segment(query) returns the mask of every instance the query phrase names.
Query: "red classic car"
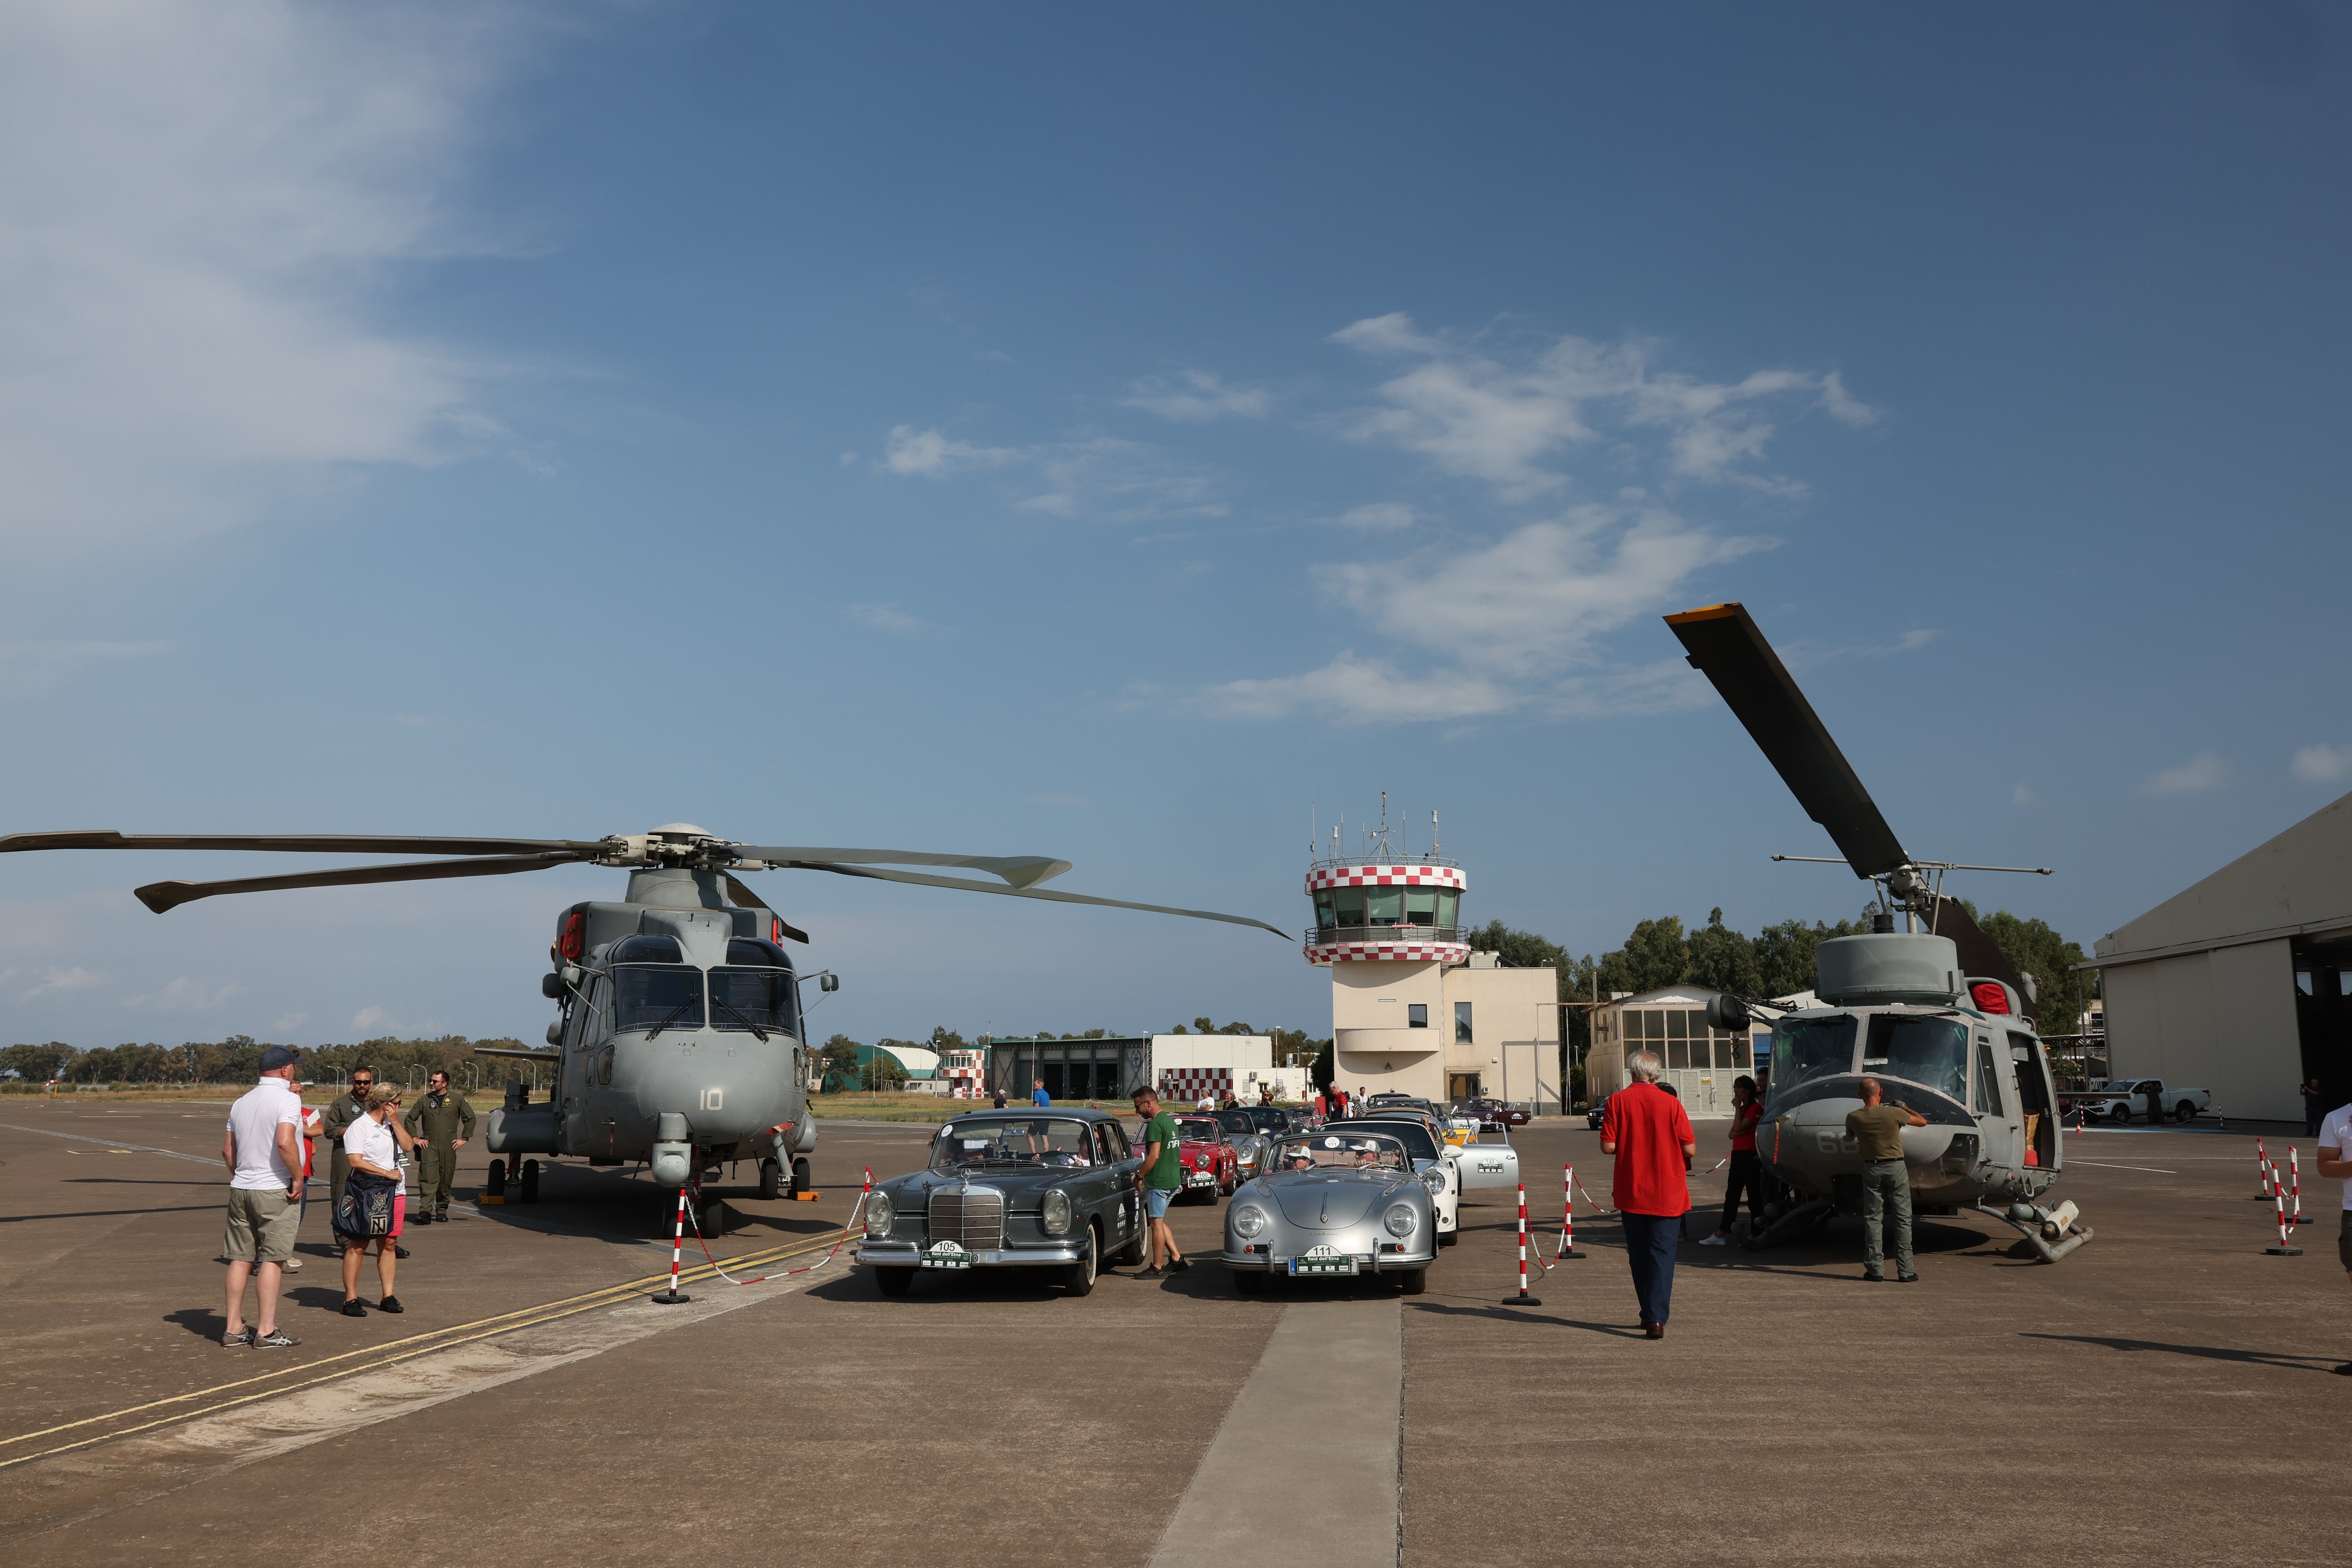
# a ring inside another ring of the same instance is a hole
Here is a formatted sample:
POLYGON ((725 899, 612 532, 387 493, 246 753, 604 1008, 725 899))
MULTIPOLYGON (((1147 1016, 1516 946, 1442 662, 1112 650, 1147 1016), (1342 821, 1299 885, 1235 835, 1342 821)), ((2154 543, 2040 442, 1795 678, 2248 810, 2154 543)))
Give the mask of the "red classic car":
POLYGON ((1220 1196, 1229 1195, 1239 1183, 1237 1154, 1217 1121, 1206 1117, 1181 1117, 1178 1118, 1179 1152, 1184 1177, 1184 1190, 1188 1195, 1196 1193, 1213 1205, 1220 1196))

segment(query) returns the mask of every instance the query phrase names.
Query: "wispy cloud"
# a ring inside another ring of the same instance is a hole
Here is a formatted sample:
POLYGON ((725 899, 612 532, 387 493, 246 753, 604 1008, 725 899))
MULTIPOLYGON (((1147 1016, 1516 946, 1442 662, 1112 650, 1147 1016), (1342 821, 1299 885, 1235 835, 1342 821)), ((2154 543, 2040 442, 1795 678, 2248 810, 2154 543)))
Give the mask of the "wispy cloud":
POLYGON ((2220 788, 2229 782, 2231 775, 2230 764, 2210 749, 2200 752, 2184 763, 2158 771, 2148 777, 2140 786, 2142 794, 2167 795, 2205 792, 2220 788))
POLYGON ((890 430, 884 457, 876 466, 881 472, 940 479, 987 470, 1020 470, 1028 477, 1009 498, 1014 509, 1066 518, 1126 522, 1188 516, 1223 517, 1229 510, 1207 469, 1154 444, 1102 435, 1022 447, 984 447, 950 438, 937 429, 898 426, 890 430))
POLYGON ((1549 462, 1568 448, 1597 445, 1607 431, 1663 437, 1664 467, 1676 479, 1746 485, 1788 494, 1802 491, 1794 480, 1753 470, 1774 429, 1762 412, 1769 402, 1804 399, 1850 426, 1873 423, 1877 413, 1847 394, 1839 377, 1781 370, 1756 372, 1737 382, 1709 382, 1653 368, 1657 345, 1635 339, 1610 346, 1570 335, 1549 341, 1499 342, 1420 331, 1407 315, 1394 313, 1358 321, 1334 334, 1334 341, 1375 358, 1411 363, 1377 390, 1383 406, 1360 413, 1346 426, 1352 437, 1422 454, 1448 473, 1487 482, 1507 498, 1525 500, 1559 489, 1570 480, 1549 462))
POLYGON ((46 994, 64 994, 90 988, 100 984, 103 973, 75 966, 70 968, 49 968, 41 983, 20 994, 18 1000, 23 1003, 46 994))
POLYGON ((1382 502, 1362 505, 1348 510, 1332 520, 1338 525, 1373 532, 1402 531, 1422 520, 1422 514, 1413 506, 1394 502, 1382 502))
POLYGON ((887 438, 885 455, 878 466, 891 473, 940 479, 958 473, 998 468, 1022 460, 1024 454, 1017 448, 982 447, 945 437, 936 427, 919 430, 904 425, 892 427, 887 438))
POLYGON ((174 650, 174 644, 163 642, 106 641, 0 641, 0 695, 24 695, 47 691, 85 670, 159 656, 174 650))
POLYGON ((392 1016, 385 1008, 376 1005, 370 1005, 355 1013, 348 1026, 353 1033, 363 1033, 367 1031, 381 1028, 391 1021, 392 1016))
POLYGON ((1271 395, 1261 389, 1230 386, 1213 372, 1192 370, 1181 373, 1173 383, 1156 375, 1137 380, 1123 403, 1178 421, 1204 422, 1228 416, 1260 418, 1271 411, 1271 395))
POLYGON ((2338 783, 2352 775, 2352 745, 2332 746, 2323 743, 2297 749, 2291 765, 2291 774, 2298 780, 2314 783, 2338 783))
POLYGON ((282 499, 347 482, 353 465, 429 463, 507 439, 497 420, 466 405, 488 370, 467 353, 389 329, 374 318, 387 268, 499 247, 456 218, 448 195, 474 142, 478 107, 513 54, 514 12, 499 6, 320 10, 265 0, 225 0, 195 10, 68 3, 0 11, 0 536, 16 554, 87 552, 125 541, 184 537, 242 522, 282 499))
POLYGON ((890 604, 853 604, 845 607, 845 613, 848 618, 871 629, 897 636, 919 636, 937 629, 929 623, 900 611, 890 604))
POLYGON ((2025 782, 2020 781, 2013 785, 2011 793, 2012 805, 2019 809, 2029 809, 2040 804, 2040 797, 2025 782))

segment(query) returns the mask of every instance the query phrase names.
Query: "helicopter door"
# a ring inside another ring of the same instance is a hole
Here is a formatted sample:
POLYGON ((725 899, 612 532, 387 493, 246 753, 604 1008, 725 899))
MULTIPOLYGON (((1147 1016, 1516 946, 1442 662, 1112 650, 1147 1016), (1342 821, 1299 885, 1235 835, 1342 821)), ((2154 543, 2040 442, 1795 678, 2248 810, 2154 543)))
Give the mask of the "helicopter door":
POLYGON ((2008 1037, 2013 1067, 2013 1078, 2025 1130, 2029 1164, 2046 1169, 2055 1169, 2057 1132, 2051 1109, 2048 1074, 2035 1037, 2012 1031, 2008 1037))

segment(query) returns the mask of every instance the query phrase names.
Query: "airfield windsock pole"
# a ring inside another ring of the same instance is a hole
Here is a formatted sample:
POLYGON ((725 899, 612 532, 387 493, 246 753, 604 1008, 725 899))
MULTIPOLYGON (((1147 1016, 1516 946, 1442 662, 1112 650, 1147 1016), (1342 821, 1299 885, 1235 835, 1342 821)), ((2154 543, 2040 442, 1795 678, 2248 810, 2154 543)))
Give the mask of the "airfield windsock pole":
POLYGON ((2280 1256, 2301 1256, 2303 1248, 2291 1245, 2288 1221, 2285 1210, 2285 1183, 2273 1181, 2272 1191, 2279 1240, 2277 1244, 2265 1248, 2266 1255, 2280 1256))
POLYGON ((666 1292, 655 1295, 651 1300, 657 1304, 677 1304, 689 1301, 692 1298, 677 1289, 682 1247, 682 1239, 687 1199, 685 1187, 681 1186, 678 1191, 673 1237, 673 1258, 668 1289, 666 1292))

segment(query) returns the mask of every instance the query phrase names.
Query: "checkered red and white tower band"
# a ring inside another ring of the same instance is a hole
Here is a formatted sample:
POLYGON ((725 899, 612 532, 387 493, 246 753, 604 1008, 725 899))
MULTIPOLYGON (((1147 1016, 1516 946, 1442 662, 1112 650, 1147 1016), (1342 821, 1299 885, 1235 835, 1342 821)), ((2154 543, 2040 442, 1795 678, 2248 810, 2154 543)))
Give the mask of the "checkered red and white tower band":
MULTIPOLYGON (((1381 862, 1329 866, 1310 870, 1305 883, 1309 897, 1319 891, 1339 888, 1409 887, 1442 888, 1457 892, 1466 889, 1466 879, 1461 868, 1406 863, 1381 862)), ((1307 962, 1319 966, 1344 962, 1437 963, 1459 965, 1468 963, 1470 950, 1467 943, 1408 939, 1391 942, 1370 940, 1325 942, 1311 941, 1305 946, 1307 962)))
POLYGON ((1192 1103, 1203 1097, 1221 1098, 1233 1089, 1233 1071, 1229 1068, 1161 1068, 1159 1075, 1158 1091, 1162 1099, 1173 1102, 1192 1103))

